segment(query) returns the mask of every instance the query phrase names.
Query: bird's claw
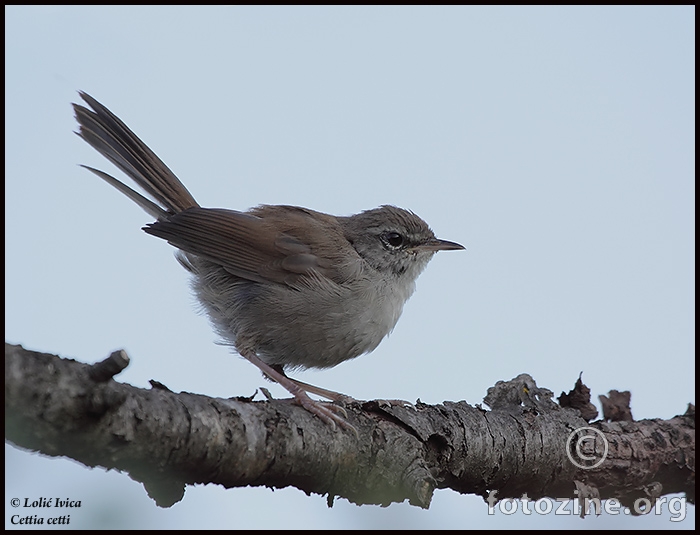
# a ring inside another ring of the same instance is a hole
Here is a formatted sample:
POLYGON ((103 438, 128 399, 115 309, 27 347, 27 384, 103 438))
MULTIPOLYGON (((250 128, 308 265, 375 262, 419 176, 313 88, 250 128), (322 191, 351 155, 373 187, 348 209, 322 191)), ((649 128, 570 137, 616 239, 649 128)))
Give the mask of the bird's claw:
POLYGON ((346 410, 342 406, 331 403, 316 401, 304 393, 295 396, 295 401, 305 409, 318 417, 325 423, 331 426, 334 431, 336 430, 336 424, 348 431, 352 431, 358 439, 359 434, 356 428, 345 419, 348 415, 346 410), (343 417, 340 416, 335 412, 342 413, 343 417))

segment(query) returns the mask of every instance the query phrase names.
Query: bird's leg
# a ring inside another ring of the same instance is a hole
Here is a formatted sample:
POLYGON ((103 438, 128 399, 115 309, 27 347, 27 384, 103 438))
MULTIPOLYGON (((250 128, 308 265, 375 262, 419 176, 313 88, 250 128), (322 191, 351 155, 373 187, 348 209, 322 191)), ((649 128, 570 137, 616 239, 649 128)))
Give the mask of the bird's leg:
MULTIPOLYGON (((330 400, 343 404, 348 404, 359 401, 356 399, 344 394, 312 385, 287 376, 281 367, 274 366, 276 370, 307 392, 312 393, 330 400)), ((411 408, 415 410, 415 406, 410 402, 404 400, 392 399, 380 399, 375 401, 381 406, 397 406, 407 408, 411 408)))
POLYGON ((281 367, 274 366, 274 368, 298 386, 305 391, 342 404, 347 404, 358 401, 350 396, 337 392, 312 385, 293 378, 288 377, 281 367))
MULTIPOLYGON (((340 410, 345 413, 342 407, 330 405, 323 402, 316 401, 309 397, 304 387, 288 377, 283 373, 263 361, 256 355, 254 351, 247 350, 239 351, 242 356, 261 370, 267 377, 276 382, 286 389, 289 393, 293 395, 296 402, 310 412, 335 429, 337 424, 344 429, 352 431, 358 436, 357 429, 344 419, 335 413, 334 410, 340 410)), ((324 392, 341 395, 330 391, 324 392)))

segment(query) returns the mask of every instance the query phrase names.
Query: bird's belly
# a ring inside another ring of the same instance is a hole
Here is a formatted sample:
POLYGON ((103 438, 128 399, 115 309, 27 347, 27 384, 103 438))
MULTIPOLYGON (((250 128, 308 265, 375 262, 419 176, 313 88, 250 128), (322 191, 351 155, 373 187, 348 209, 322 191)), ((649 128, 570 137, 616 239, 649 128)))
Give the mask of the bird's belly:
MULTIPOLYGON (((376 293, 369 299, 362 299, 356 295, 328 298, 311 298, 308 294, 299 297, 298 307, 292 306, 270 310, 260 318, 260 324, 265 324, 269 336, 258 341, 257 348, 259 355, 270 364, 278 364, 290 368, 327 368, 374 350, 396 325, 405 301, 383 294, 379 298, 376 293)), ((287 296, 286 303, 295 302, 287 296)))
POLYGON ((393 329, 412 290, 408 287, 402 294, 391 290, 396 287, 386 283, 370 287, 361 283, 344 288, 338 293, 306 289, 298 290, 281 285, 264 285, 235 277, 235 282, 223 268, 215 277, 209 269, 199 271, 193 279, 193 289, 209 315, 214 327, 225 342, 239 349, 252 349, 268 364, 282 366, 287 369, 300 368, 327 368, 374 350, 385 336, 393 329), (208 276, 200 276, 205 270, 208 276))

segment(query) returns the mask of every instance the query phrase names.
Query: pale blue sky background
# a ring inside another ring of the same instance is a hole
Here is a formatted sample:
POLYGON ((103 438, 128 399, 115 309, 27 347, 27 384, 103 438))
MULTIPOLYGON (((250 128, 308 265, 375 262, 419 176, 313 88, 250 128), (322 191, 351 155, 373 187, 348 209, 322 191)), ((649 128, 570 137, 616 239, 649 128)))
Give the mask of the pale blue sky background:
MULTIPOLYGON (((357 397, 480 403, 488 387, 525 371, 557 394, 570 389, 581 371, 595 398, 611 389, 630 390, 635 418, 671 418, 694 400, 695 7, 10 7, 5 9, 6 213, 6 341, 92 363, 121 347, 129 352, 133 363, 118 379, 142 387, 155 378, 172 388, 216 396, 250 395, 262 384, 281 397, 284 391, 264 381, 256 369, 218 344, 205 318, 196 314, 185 276, 168 245, 139 230, 150 218, 124 197, 76 165, 83 162, 113 173, 113 168, 75 135, 71 106, 80 88, 91 93, 124 119, 180 177, 202 205, 244 209, 260 203, 296 204, 342 216, 389 202, 410 209, 429 222, 439 237, 463 243, 468 251, 438 254, 421 278, 394 333, 375 352, 327 371, 300 374, 301 379, 357 397)), ((489 515, 481 498, 438 490, 428 512, 410 506, 358 507, 340 499, 328 510, 325 498, 290 489, 188 487, 184 500, 168 510, 156 508, 141 486, 122 474, 87 469, 70 460, 45 458, 6 446, 5 497, 59 496, 82 500, 83 508, 71 512, 71 527, 150 528, 634 528, 694 528, 694 508, 685 523, 670 523, 668 514, 656 518, 489 515)))

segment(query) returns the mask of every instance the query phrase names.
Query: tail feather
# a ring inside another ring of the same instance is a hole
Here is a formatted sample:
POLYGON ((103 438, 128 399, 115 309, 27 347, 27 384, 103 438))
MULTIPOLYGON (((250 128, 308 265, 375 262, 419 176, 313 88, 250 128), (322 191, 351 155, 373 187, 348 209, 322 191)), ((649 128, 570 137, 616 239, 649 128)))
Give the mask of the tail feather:
POLYGON ((84 166, 99 176, 133 200, 147 212, 160 219, 168 214, 174 214, 198 205, 188 190, 158 156, 142 141, 115 115, 108 109, 86 93, 79 92, 80 96, 93 110, 77 104, 73 104, 77 120, 80 126, 77 134, 131 178, 153 201, 145 197, 106 173, 84 166))
POLYGON ((90 171, 101 178, 131 199, 154 218, 159 220, 167 217, 169 213, 152 201, 112 176, 97 169, 84 165, 80 166, 90 171))

